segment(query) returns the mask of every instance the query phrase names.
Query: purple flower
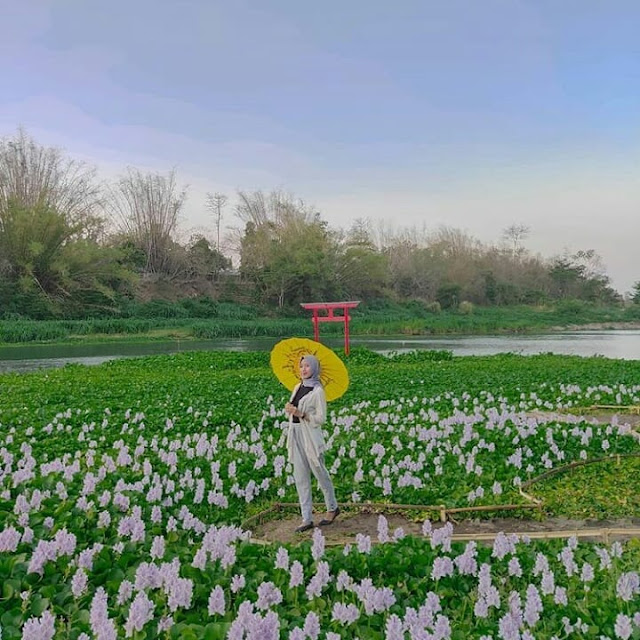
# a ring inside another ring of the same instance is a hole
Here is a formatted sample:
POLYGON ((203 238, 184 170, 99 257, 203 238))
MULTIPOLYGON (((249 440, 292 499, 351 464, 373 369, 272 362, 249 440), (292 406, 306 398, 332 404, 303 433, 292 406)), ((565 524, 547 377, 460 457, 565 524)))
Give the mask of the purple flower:
POLYGON ((621 575, 617 582, 616 591, 618 597, 627 602, 631 601, 636 593, 640 593, 640 576, 635 572, 628 572, 621 575))
POLYGON ((439 580, 440 578, 449 576, 453 574, 454 568, 453 562, 450 557, 443 556, 445 557, 437 557, 435 558, 432 570, 431 577, 434 580, 439 580))
POLYGON ((617 638, 619 638, 622 640, 627 640, 631 635, 633 631, 632 626, 632 621, 626 614, 619 613, 616 619, 614 630, 617 638))
POLYGON ((13 553, 16 551, 22 535, 13 527, 7 527, 0 534, 0 552, 9 552, 13 553))
POLYGON ((508 572, 510 576, 521 577, 522 575, 522 569, 519 560, 515 555, 509 560, 508 567, 508 572))
POLYGON ((283 598, 280 590, 271 582, 262 582, 258 587, 257 591, 258 599, 255 605, 260 609, 265 610, 274 605, 280 604, 283 598))
POLYGON ((611 558, 607 550, 599 547, 595 549, 595 550, 600 560, 600 570, 609 569, 612 565, 611 558))
POLYGON ((404 640, 404 636, 403 625, 402 620, 395 614, 391 614, 387 619, 385 627, 385 640, 404 640))
POLYGON ((515 553, 516 549, 515 547, 518 537, 512 534, 507 537, 503 532, 499 532, 494 541, 492 556, 501 559, 510 554, 515 553))
POLYGON ((245 576, 241 574, 236 574, 232 577, 230 589, 234 593, 236 593, 245 586, 246 582, 245 581, 245 576))
POLYGON ((371 552, 371 540, 370 536, 359 533, 356 536, 356 542, 359 553, 368 554, 371 552))
POLYGON ((566 589, 562 587, 557 586, 555 590, 554 597, 554 602, 559 605, 568 606, 568 599, 566 589))
POLYGON ((27 620, 23 626, 22 635, 22 640, 50 640, 54 637, 55 631, 55 618, 50 611, 45 610, 39 618, 33 617, 27 620))
POLYGON ((121 605, 127 602, 131 598, 133 591, 133 585, 129 580, 124 580, 120 583, 119 587, 117 599, 116 601, 117 605, 121 605))
POLYGON ((574 559, 573 551, 570 546, 565 546, 562 550, 558 555, 558 559, 562 562, 568 577, 570 577, 577 572, 578 567, 574 559))
POLYGON ((451 536, 453 533, 453 525, 449 522, 441 527, 434 529, 431 534, 431 547, 434 549, 441 545, 443 551, 449 552, 451 549, 451 536))
POLYGON ((363 604, 367 615, 371 615, 376 612, 381 612, 386 610, 395 603, 395 597, 392 591, 387 587, 378 588, 374 587, 370 578, 366 578, 358 585, 354 585, 353 590, 363 604))
POLYGON ((555 578, 554 573, 550 570, 545 570, 542 577, 541 584, 542 593, 545 595, 549 595, 554 593, 555 587, 555 578))
POLYGON ((164 556, 165 550, 165 540, 163 536, 155 536, 152 543, 150 552, 151 558, 155 560, 160 559, 164 556))
POLYGON ((353 604, 346 605, 340 602, 335 602, 332 611, 332 620, 337 621, 343 624, 351 624, 359 618, 360 614, 358 608, 353 604))
POLYGON ((450 622, 447 617, 442 615, 438 615, 436 621, 433 634, 434 640, 448 640, 451 636, 451 631, 450 622))
POLYGON ((225 601, 224 592, 221 586, 217 585, 211 591, 208 603, 208 612, 210 616, 216 615, 224 615, 225 611, 225 601))
POLYGON ((275 564, 275 568, 280 569, 287 571, 289 570, 289 555, 287 550, 283 547, 279 547, 277 552, 275 564))
POLYGON ((388 522, 384 515, 379 515, 378 519, 377 528, 377 536, 380 543, 385 543, 389 541, 389 533, 388 522))
POLYGON ((519 621, 515 618, 511 612, 509 612, 502 617, 499 621, 499 637, 503 640, 521 640, 521 635, 519 629, 520 628, 519 621))
POLYGON ((527 588, 524 615, 524 619, 529 626, 532 627, 536 625, 540 618, 540 614, 543 610, 543 605, 537 588, 530 583, 527 588))
POLYGON ((353 585, 353 581, 349 574, 344 570, 340 570, 336 580, 336 588, 338 592, 345 590, 350 590, 352 585, 353 585))
POLYGON ((454 562, 457 567, 460 574, 465 575, 475 575, 477 572, 477 563, 476 559, 477 551, 476 549, 477 545, 474 541, 470 541, 465 547, 465 551, 454 559, 454 562))
POLYGON ((549 563, 547 557, 541 553, 537 553, 534 567, 533 571, 533 575, 536 576, 549 570, 549 563))
POLYGON ((153 613, 155 606, 143 590, 137 593, 130 607, 127 620, 124 626, 126 637, 132 637, 135 631, 141 631, 146 623, 150 621, 153 617, 153 613))
POLYGON ((317 640, 319 636, 320 632, 320 621, 318 616, 315 612, 311 611, 306 614, 303 630, 306 636, 311 640, 317 640))
POLYGON ((173 577, 165 583, 165 590, 169 597, 167 601, 167 605, 173 614, 178 608, 187 609, 191 609, 191 601, 193 597, 193 581, 188 578, 183 578, 173 577))
POLYGON ((172 616, 164 616, 159 619, 158 625, 158 632, 168 631, 174 626, 174 621, 172 616))
POLYGON ((290 571, 290 575, 289 588, 294 588, 302 584, 304 579, 304 572, 302 564, 296 560, 291 565, 290 571))
POLYGON ((397 542, 405 537, 405 532, 403 528, 399 527, 394 530, 393 535, 393 542, 397 542))
POLYGON ((88 584, 88 578, 87 574, 83 568, 79 568, 75 573, 72 579, 72 583, 71 587, 74 597, 78 598, 86 592, 88 584))
POLYGON ((581 579, 583 583, 591 582, 594 578, 594 572, 593 568, 589 563, 585 563, 582 567, 581 574, 581 579))
POLYGON ((311 551, 313 559, 317 561, 323 556, 325 548, 325 541, 324 537, 320 528, 315 528, 313 534, 313 543, 311 551))
POLYGON ((107 595, 103 587, 99 587, 96 591, 91 603, 90 614, 90 624, 96 640, 116 640, 117 636, 117 632, 115 626, 114 621, 108 618, 108 600, 107 595))
POLYGON ((316 572, 309 582, 306 590, 306 594, 309 600, 320 596, 323 589, 330 582, 330 571, 328 563, 324 561, 318 562, 316 572))

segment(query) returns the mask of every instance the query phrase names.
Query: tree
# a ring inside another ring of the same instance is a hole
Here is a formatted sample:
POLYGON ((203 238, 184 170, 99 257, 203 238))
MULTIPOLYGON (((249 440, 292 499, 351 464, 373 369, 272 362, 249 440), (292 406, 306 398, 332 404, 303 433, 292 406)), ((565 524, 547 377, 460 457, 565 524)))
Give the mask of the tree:
POLYGON ((191 238, 188 250, 189 262, 191 272, 193 276, 213 280, 217 279, 220 272, 231 268, 231 260, 219 252, 216 248, 212 248, 209 242, 204 236, 197 235, 191 238))
POLYGON ((341 295, 354 299, 368 299, 381 297, 384 293, 388 280, 388 267, 387 256, 376 249, 368 221, 357 219, 353 224, 345 239, 337 245, 336 255, 333 260, 336 283, 341 295))
POLYGON ((631 299, 634 304, 640 304, 640 281, 636 281, 633 285, 632 291, 632 295, 631 299))
POLYGON ((222 216, 222 212, 228 200, 227 196, 221 193, 214 193, 216 194, 207 193, 207 208, 214 214, 216 222, 217 238, 216 249, 220 252, 220 228, 222 216))
POLYGON ((84 306, 111 306, 117 290, 128 283, 132 275, 119 262, 117 253, 98 244, 103 232, 103 220, 101 216, 102 197, 100 188, 95 181, 95 171, 82 163, 66 158, 60 150, 41 146, 20 130, 15 137, 0 140, 0 273, 10 294, 3 294, 3 306, 34 317, 48 317, 53 314, 72 313, 84 306))
POLYGON ((511 247, 511 251, 514 258, 520 255, 523 251, 522 242, 530 233, 530 227, 523 224, 512 224, 503 230, 502 237, 511 247))
POLYGON ((136 169, 130 169, 112 189, 109 207, 111 215, 122 235, 143 251, 146 259, 144 272, 169 276, 175 276, 183 266, 179 258, 180 254, 174 237, 180 213, 186 199, 186 188, 179 189, 177 185, 176 174, 173 170, 166 176, 158 173, 143 173, 136 169))
POLYGON ((38 297, 45 301, 45 306, 52 315, 82 313, 82 308, 98 307, 102 308, 112 306, 117 291, 133 282, 133 274, 120 264, 118 252, 104 247, 78 233, 80 225, 70 226, 65 216, 43 203, 30 208, 10 202, 5 213, 3 229, 0 235, 0 253, 3 257, 5 266, 4 271, 7 280, 14 283, 15 295, 24 300, 29 300, 26 306, 42 307, 37 302, 38 297))
POLYGON ((95 179, 95 170, 80 162, 67 158, 59 149, 40 146, 21 129, 13 138, 0 139, 0 231, 2 231, 10 206, 34 210, 38 208, 55 211, 62 216, 66 225, 76 234, 95 238, 102 232, 101 208, 103 203, 101 190, 95 179))
POLYGON ((240 191, 238 195, 239 201, 236 207, 236 214, 245 226, 240 242, 240 271, 243 277, 254 283, 261 302, 275 302, 281 308, 304 300, 322 298, 326 292, 331 271, 327 258, 333 251, 326 223, 321 219, 319 213, 300 200, 280 191, 275 191, 266 196, 260 191, 249 193, 240 191))

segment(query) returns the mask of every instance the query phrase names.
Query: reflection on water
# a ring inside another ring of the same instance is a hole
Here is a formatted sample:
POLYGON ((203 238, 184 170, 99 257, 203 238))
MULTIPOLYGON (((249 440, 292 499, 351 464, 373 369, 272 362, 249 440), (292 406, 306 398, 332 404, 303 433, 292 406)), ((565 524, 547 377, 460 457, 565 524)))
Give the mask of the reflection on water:
MULTIPOLYGON (((381 353, 405 352, 417 349, 450 350, 456 355, 488 355, 500 353, 511 353, 530 355, 550 352, 560 354, 587 356, 599 355, 610 358, 631 359, 640 359, 640 330, 611 330, 610 331, 568 332, 541 335, 511 336, 452 336, 434 337, 418 336, 352 337, 352 347, 361 346, 381 353)), ((198 350, 257 351, 269 351, 279 338, 257 339, 225 339, 206 341, 184 341, 141 343, 110 343, 91 345, 33 345, 10 347, 0 347, 0 372, 22 372, 74 364, 96 365, 111 359, 198 350)), ((324 344, 334 348, 343 346, 343 340, 340 336, 323 339, 324 344)))

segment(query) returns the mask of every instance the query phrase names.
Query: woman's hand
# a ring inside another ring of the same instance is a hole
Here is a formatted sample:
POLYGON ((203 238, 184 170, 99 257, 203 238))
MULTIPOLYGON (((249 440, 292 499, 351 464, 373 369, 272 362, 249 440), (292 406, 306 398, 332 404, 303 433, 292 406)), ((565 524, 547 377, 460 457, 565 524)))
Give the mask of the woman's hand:
POLYGON ((288 415, 292 415, 296 417, 301 418, 304 414, 298 410, 292 403, 288 402, 285 406, 285 411, 288 415))

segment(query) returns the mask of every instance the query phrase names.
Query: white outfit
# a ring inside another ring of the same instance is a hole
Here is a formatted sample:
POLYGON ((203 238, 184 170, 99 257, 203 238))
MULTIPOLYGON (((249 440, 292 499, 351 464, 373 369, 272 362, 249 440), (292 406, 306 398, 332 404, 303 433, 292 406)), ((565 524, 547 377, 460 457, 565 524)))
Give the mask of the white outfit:
MULTIPOLYGON (((311 471, 314 474, 324 495, 327 512, 335 511, 338 506, 332 481, 324 464, 324 454, 326 447, 322 430, 322 426, 326 419, 327 411, 326 396, 323 388, 320 384, 299 400, 298 409, 305 417, 300 419, 300 423, 294 423, 292 414, 290 416, 287 441, 288 456, 289 460, 293 465, 295 482, 299 498, 303 522, 310 522, 312 517, 311 471)), ((291 396, 292 401, 300 385, 298 384, 294 389, 291 396)))

